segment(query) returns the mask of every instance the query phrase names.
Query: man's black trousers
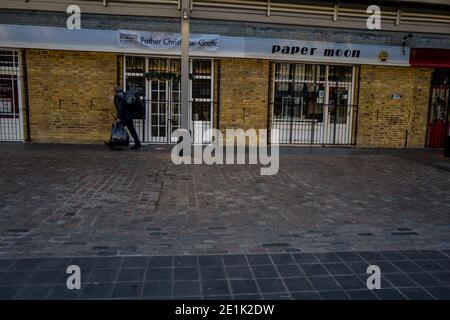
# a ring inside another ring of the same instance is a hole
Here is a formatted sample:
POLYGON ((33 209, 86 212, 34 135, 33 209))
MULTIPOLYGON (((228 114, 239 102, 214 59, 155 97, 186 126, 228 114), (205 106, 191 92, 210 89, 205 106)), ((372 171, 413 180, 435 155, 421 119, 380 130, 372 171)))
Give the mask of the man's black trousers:
POLYGON ((140 145, 140 141, 138 136, 132 119, 127 120, 121 119, 121 124, 127 128, 131 135, 136 145, 140 145))

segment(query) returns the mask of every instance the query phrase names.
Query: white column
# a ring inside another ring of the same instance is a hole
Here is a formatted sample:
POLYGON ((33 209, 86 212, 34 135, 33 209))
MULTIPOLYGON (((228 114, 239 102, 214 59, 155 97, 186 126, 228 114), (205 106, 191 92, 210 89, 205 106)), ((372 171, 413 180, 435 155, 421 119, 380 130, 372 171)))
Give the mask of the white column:
POLYGON ((190 0, 182 0, 181 13, 181 32, 182 36, 181 53, 181 124, 181 128, 189 130, 190 126, 189 121, 190 118, 189 114, 190 110, 189 105, 189 88, 190 84, 189 73, 189 26, 190 4, 190 0))

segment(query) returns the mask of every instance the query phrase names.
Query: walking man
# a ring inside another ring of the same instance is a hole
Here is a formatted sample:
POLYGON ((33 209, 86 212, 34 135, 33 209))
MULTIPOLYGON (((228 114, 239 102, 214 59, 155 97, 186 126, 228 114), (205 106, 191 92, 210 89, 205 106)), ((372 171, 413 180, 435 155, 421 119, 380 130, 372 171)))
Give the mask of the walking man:
POLYGON ((116 108, 117 114, 117 121, 127 128, 133 138, 135 145, 130 149, 134 150, 140 148, 141 144, 134 125, 133 120, 133 115, 129 108, 128 104, 126 103, 125 94, 121 87, 116 87, 115 92, 114 103, 116 108))

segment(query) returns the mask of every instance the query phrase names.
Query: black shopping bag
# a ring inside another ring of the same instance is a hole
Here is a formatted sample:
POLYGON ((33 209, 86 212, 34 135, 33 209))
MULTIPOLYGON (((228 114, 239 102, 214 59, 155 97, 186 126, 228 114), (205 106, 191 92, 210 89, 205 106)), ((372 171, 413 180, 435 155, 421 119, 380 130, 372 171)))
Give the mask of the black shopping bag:
POLYGON ((114 147, 125 147, 129 146, 130 140, 129 134, 125 127, 120 123, 116 122, 117 123, 113 124, 112 129, 110 141, 110 145, 114 147))

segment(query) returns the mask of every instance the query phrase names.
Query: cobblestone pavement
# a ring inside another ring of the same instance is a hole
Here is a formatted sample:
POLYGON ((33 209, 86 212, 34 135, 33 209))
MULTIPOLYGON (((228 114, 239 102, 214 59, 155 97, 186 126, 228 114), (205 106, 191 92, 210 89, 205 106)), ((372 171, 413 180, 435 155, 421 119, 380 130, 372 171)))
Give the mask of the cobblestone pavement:
POLYGON ((144 256, 277 253, 429 249, 438 250, 450 249, 450 161, 442 157, 442 151, 416 150, 379 150, 344 148, 282 147, 279 175, 260 177, 258 165, 227 165, 217 166, 193 165, 175 166, 170 161, 170 149, 166 146, 148 146, 139 151, 111 151, 101 146, 0 144, 1 167, 0 172, 0 258, 117 256, 140 255, 144 256))
POLYGON ((331 299, 335 300, 348 299, 450 299, 450 250, 406 250, 402 251, 389 251, 314 253, 186 256, 161 256, 53 258, 19 259, 0 259, 0 299, 212 299, 216 300, 231 299, 297 299, 331 299), (81 269, 81 290, 68 290, 66 284, 68 275, 64 272, 68 265, 78 265, 81 269), (368 276, 366 269, 368 265, 378 265, 381 270, 381 289, 369 290, 366 285, 368 276))

